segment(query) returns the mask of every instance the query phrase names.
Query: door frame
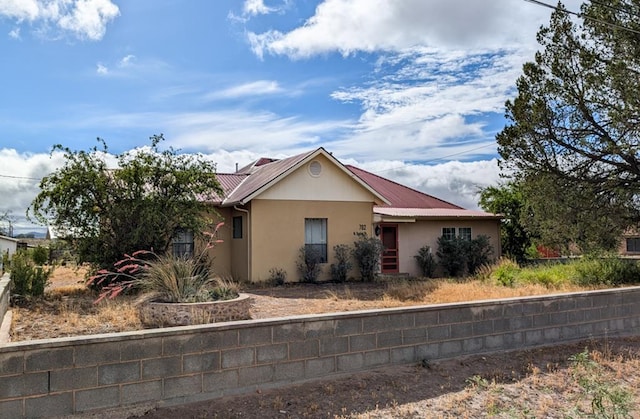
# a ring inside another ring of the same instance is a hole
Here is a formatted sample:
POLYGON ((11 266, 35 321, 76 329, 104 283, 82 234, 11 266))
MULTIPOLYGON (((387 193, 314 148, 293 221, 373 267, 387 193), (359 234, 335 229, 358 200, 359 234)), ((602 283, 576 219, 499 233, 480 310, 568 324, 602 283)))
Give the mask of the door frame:
POLYGON ((393 228, 395 231, 395 249, 384 250, 381 256, 381 273, 385 274, 394 273, 399 273, 399 225, 396 223, 379 223, 381 240, 384 246, 384 232, 385 228, 393 228), (391 259, 391 262, 385 262, 385 259, 391 259), (385 268, 390 265, 396 268, 385 268), (389 251, 393 254, 388 254, 389 251))

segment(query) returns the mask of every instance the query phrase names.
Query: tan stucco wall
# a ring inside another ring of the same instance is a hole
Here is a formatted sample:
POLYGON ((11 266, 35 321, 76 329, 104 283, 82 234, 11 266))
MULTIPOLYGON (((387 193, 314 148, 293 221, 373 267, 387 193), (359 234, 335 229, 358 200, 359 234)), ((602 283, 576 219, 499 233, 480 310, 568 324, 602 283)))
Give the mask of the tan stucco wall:
POLYGON ((355 240, 354 233, 363 227, 365 232, 371 235, 373 202, 298 201, 294 200, 270 200, 256 199, 252 201, 251 226, 251 280, 256 282, 269 280, 269 269, 276 267, 284 269, 287 273, 287 282, 297 282, 300 276, 296 267, 300 249, 304 244, 305 218, 327 218, 328 263, 324 264, 319 280, 330 280, 330 264, 334 262, 333 246, 339 244, 352 245, 355 240))
MULTIPOLYGON (((233 209, 232 212, 232 217, 242 216, 242 238, 230 238, 231 256, 231 270, 233 278, 239 281, 248 281, 249 277, 249 267, 248 265, 249 249, 248 245, 250 240, 249 235, 249 224, 250 214, 233 209)), ((231 217, 229 221, 230 226, 233 227, 233 222, 231 217)), ((240 209, 250 210, 250 205, 245 206, 247 207, 240 209)))
POLYGON ((261 194, 258 198, 274 200, 308 200, 313 201, 370 202, 374 201, 374 195, 355 180, 355 176, 351 177, 323 155, 319 155, 310 162, 302 166, 292 173, 261 194), (323 167, 319 176, 313 176, 309 170, 309 165, 316 161, 323 167))
POLYGON ((428 221, 420 220, 413 223, 398 223, 399 257, 399 268, 401 273, 406 273, 416 276, 422 275, 414 258, 420 248, 425 245, 429 245, 434 256, 437 249, 437 240, 442 234, 442 227, 454 227, 457 229, 461 227, 471 227, 472 231, 472 239, 480 235, 485 235, 490 237, 490 241, 494 249, 494 257, 500 257, 500 238, 499 221, 495 220, 475 221, 461 221, 457 220, 447 221, 428 221))
MULTIPOLYGON (((209 263, 213 270, 214 275, 229 278, 231 274, 231 237, 232 227, 230 215, 230 209, 226 208, 216 208, 217 215, 212 217, 212 220, 215 224, 220 222, 224 223, 218 230, 216 238, 223 241, 214 245, 215 246, 207 251, 207 256, 209 263)), ((203 241, 197 241, 195 245, 195 251, 196 255, 203 251, 208 237, 204 237, 203 241)))

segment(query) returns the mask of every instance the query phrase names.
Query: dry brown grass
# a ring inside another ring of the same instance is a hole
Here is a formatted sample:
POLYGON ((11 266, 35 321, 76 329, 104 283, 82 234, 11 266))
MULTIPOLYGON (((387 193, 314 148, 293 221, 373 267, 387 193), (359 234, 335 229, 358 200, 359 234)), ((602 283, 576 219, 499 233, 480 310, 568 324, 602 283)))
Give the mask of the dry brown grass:
MULTIPOLYGON (((296 284, 280 287, 248 290, 254 295, 253 318, 267 318, 306 314, 313 314, 396 307, 413 305, 446 303, 536 295, 573 291, 581 289, 574 286, 550 289, 540 285, 505 287, 481 281, 468 281, 432 280, 390 280, 386 282, 312 285, 296 284)), ((54 272, 45 299, 25 302, 20 308, 15 306, 11 334, 12 340, 25 340, 135 330, 142 328, 133 298, 124 296, 94 304, 96 296, 84 286, 86 268, 58 267, 54 272)))
POLYGON ((20 306, 12 307, 13 316, 11 330, 11 339, 15 341, 41 339, 92 334, 109 333, 123 331, 140 330, 142 326, 132 297, 126 297, 116 300, 105 301, 100 304, 94 304, 95 295, 82 285, 66 285, 48 291, 44 299, 24 301, 20 306))

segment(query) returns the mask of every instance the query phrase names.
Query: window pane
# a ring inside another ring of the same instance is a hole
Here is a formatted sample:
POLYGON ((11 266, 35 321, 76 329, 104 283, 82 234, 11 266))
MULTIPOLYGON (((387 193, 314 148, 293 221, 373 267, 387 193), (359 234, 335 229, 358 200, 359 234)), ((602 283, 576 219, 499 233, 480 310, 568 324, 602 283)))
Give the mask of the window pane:
POLYGON ((307 218, 305 221, 305 243, 307 251, 317 253, 322 264, 327 262, 327 218, 307 218))
POLYGON ((233 217, 233 238, 241 238, 243 237, 242 224, 242 216, 235 216, 237 217, 233 217))
POLYGON ((193 256, 194 248, 194 236, 192 231, 183 229, 176 232, 173 239, 172 246, 173 255, 177 257, 189 257, 193 256))
POLYGON ((640 238, 627 238, 626 241, 626 247, 628 252, 640 252, 640 238))
POLYGON ((459 237, 462 239, 470 241, 472 239, 472 235, 471 228, 459 228, 459 237))
POLYGON ((452 227, 445 227, 443 228, 442 229, 442 237, 447 240, 451 240, 455 238, 455 233, 456 229, 452 227))

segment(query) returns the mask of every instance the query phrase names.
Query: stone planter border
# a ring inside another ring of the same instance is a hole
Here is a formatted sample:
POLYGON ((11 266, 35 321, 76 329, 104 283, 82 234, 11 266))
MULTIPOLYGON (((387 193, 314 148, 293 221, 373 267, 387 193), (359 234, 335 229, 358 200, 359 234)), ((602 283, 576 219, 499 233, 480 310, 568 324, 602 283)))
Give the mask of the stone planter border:
POLYGON ((238 298, 227 300, 221 300, 208 302, 190 303, 178 303, 146 302, 139 305, 139 312, 141 321, 145 327, 155 328, 156 327, 164 327, 183 326, 250 319, 251 297, 247 294, 241 293, 238 298))

